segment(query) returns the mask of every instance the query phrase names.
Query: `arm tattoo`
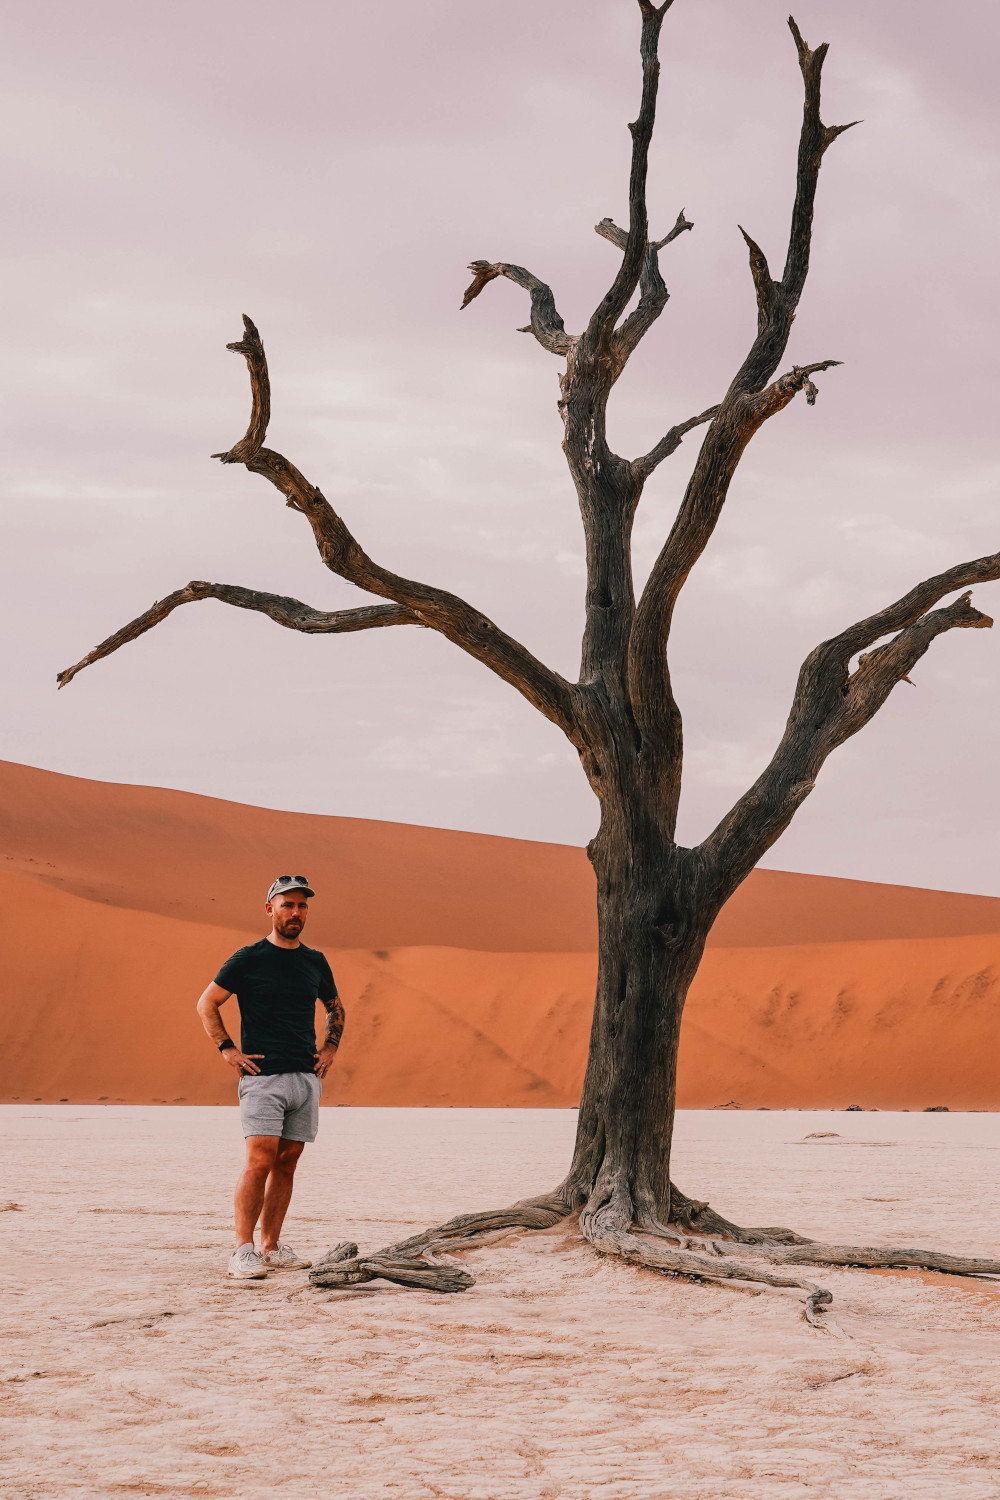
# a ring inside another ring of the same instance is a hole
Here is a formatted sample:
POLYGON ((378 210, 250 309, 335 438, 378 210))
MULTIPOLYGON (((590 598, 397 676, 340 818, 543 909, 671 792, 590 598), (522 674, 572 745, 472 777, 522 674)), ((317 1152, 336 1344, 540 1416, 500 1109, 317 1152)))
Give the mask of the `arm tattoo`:
POLYGON ((325 1045, 332 1046, 335 1050, 339 1048, 345 1021, 345 1013, 339 997, 335 995, 330 999, 322 999, 322 1003, 327 1012, 327 1022, 325 1040, 325 1045))

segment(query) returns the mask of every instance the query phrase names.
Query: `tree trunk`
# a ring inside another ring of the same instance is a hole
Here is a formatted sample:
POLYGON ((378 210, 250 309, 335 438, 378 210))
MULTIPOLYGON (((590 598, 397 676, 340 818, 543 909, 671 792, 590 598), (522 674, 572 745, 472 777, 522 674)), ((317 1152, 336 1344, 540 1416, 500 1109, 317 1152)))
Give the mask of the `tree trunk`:
POLYGON ((601 828, 589 851, 596 872, 599 928, 599 963, 596 1002, 573 1161, 562 1191, 572 1206, 620 1227, 663 1225, 670 1220, 670 1151, 674 1119, 679 1035, 685 997, 700 961, 708 931, 717 912, 709 894, 696 888, 694 856, 666 839, 639 794, 604 802, 601 828))

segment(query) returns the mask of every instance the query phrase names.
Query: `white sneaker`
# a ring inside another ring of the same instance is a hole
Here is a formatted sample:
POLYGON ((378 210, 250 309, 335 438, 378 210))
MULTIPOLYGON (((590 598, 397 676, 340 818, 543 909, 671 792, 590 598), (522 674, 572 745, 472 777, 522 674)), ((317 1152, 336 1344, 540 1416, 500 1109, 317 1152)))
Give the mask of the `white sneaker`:
POLYGON ((287 1245, 279 1241, 275 1249, 264 1253, 259 1259, 267 1270, 282 1270, 305 1269, 311 1267, 312 1262, 302 1258, 287 1245))
POLYGON ((228 1278, 236 1280, 249 1280, 266 1278, 267 1272, 262 1257, 250 1241, 236 1248, 230 1257, 227 1274, 228 1278))

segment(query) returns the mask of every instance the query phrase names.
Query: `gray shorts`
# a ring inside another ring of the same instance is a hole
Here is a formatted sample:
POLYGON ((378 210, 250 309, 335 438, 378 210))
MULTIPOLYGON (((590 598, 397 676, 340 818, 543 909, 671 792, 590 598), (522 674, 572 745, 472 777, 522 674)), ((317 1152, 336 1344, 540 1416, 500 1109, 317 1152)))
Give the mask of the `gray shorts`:
POLYGON ((321 1082, 315 1073, 291 1072, 269 1075, 242 1076, 238 1086, 241 1121, 244 1136, 274 1136, 301 1142, 313 1142, 317 1136, 321 1082))

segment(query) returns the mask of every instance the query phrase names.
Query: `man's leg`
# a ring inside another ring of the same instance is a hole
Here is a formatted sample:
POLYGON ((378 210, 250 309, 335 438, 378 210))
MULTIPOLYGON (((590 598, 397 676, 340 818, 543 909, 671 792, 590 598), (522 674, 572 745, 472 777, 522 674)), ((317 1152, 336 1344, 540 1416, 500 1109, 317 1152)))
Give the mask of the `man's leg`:
POLYGON ((292 1194, 295 1169, 304 1148, 304 1142, 282 1139, 277 1144, 277 1149, 263 1196, 260 1222, 261 1228, 261 1254, 276 1249, 292 1194))
POLYGON ((253 1242, 255 1230, 265 1201, 268 1178, 274 1167, 281 1146, 289 1144, 277 1136, 256 1135, 246 1137, 246 1163, 236 1186, 235 1201, 236 1247, 253 1242))

